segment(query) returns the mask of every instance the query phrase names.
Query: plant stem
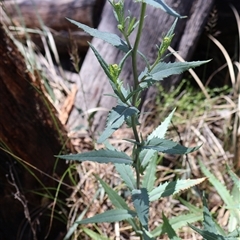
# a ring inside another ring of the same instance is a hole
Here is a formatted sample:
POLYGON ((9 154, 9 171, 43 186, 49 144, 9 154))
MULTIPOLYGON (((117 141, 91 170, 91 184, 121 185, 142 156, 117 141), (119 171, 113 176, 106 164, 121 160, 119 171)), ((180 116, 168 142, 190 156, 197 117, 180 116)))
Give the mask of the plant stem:
MULTIPOLYGON (((138 30, 135 41, 133 48, 132 57, 133 76, 134 80, 134 85, 133 90, 135 90, 137 89, 139 84, 138 82, 138 78, 137 61, 137 53, 140 40, 143 27, 144 19, 146 8, 146 3, 142 3, 141 8, 140 18, 139 23, 138 30)), ((133 106, 135 106, 137 101, 137 94, 134 94, 133 97, 133 106)))
MULTIPOLYGON (((132 58, 133 75, 134 81, 133 91, 134 91, 138 88, 139 82, 138 84, 138 79, 137 60, 137 53, 140 40, 143 27, 145 11, 146 11, 146 3, 142 3, 141 8, 140 18, 139 23, 138 29, 134 45, 133 47, 132 58)), ((140 140, 136 129, 137 121, 136 116, 133 116, 132 119, 132 127, 135 139, 136 139, 136 141, 140 143, 140 140)), ((132 105, 135 106, 136 106, 137 102, 137 93, 133 95, 132 105)))
MULTIPOLYGON (((144 22, 144 18, 146 9, 146 3, 142 3, 141 6, 141 10, 139 24, 137 33, 135 41, 133 48, 132 56, 132 60, 133 76, 134 80, 133 91, 137 89, 139 84, 138 79, 137 59, 138 49, 142 32, 144 22)), ((140 174, 139 153, 138 148, 139 150, 139 145, 136 146, 137 150, 135 152, 134 160, 137 180, 136 178, 136 183, 138 190, 140 187, 140 174)), ((132 121, 132 127, 134 135, 136 142, 140 143, 140 139, 137 130, 137 116, 133 115, 131 119, 132 121)), ((138 94, 137 93, 133 95, 132 100, 132 105, 137 107, 138 98, 138 94)))

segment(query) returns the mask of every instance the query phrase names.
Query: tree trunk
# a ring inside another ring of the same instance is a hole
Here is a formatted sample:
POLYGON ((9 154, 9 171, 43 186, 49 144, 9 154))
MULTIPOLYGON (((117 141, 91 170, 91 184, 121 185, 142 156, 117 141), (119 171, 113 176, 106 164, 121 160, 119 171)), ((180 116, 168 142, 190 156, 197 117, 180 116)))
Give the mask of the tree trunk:
MULTIPOLYGON (((37 74, 34 76, 27 71, 24 59, 11 39, 6 33, 2 25, 0 23, 0 53, 1 57, 0 66, 0 141, 0 153, 1 157, 0 168, 0 180, 1 184, 0 191, 1 196, 0 201, 0 217, 1 221, 0 228, 0 239, 34 239, 28 224, 21 225, 26 216, 26 209, 28 209, 32 223, 38 227, 37 221, 42 222, 40 215, 44 215, 42 209, 46 210, 48 205, 52 200, 47 197, 50 193, 55 195, 54 190, 47 193, 46 189, 55 188, 59 183, 51 178, 59 179, 67 167, 64 161, 56 162, 54 155, 59 154, 62 150, 67 141, 66 132, 55 115, 54 109, 42 93, 39 79, 37 74), (32 215, 33 210, 40 209, 37 216, 32 215)), ((46 222, 41 226, 41 233, 38 232, 39 239, 44 239, 44 235, 48 230, 49 224, 49 219, 45 219, 46 222)), ((56 233, 53 227, 48 239, 55 239, 56 233)), ((58 225, 58 233, 64 230, 63 225, 61 230, 58 225)), ((54 220, 53 226, 56 225, 54 220)))
MULTIPOLYGON (((165 2, 177 11, 180 15, 189 17, 179 20, 175 31, 175 35, 171 45, 174 49, 179 51, 182 57, 187 60, 191 57, 202 32, 209 13, 212 7, 214 0, 204 1, 206 0, 188 0, 184 1, 174 0, 169 0, 165 2)), ((92 51, 88 51, 80 72, 81 78, 78 82, 79 89, 77 97, 76 107, 84 111, 98 107, 103 107, 109 110, 115 103, 113 99, 102 95, 113 92, 104 73, 96 59, 92 51)), ((146 16, 145 28, 142 35, 142 40, 140 44, 140 51, 144 53, 152 63, 157 56, 156 44, 159 44, 164 33, 165 35, 173 23, 175 18, 158 9, 153 8, 148 6, 146 16)), ((99 39, 93 39, 92 43, 108 64, 118 63, 123 56, 121 52, 99 39)), ((116 22, 110 4, 106 2, 102 15, 102 19, 98 28, 100 30, 119 34, 116 28, 116 22)), ((93 124, 95 130, 100 131, 104 128, 106 119, 107 111, 99 111, 95 116, 93 124)), ((128 84, 132 85, 132 71, 129 59, 125 65, 121 77, 128 84)), ((72 113, 68 125, 71 128, 82 124, 82 118, 78 117, 78 111, 75 109, 72 113)), ((126 10, 130 10, 134 17, 139 15, 139 5, 130 0, 125 1, 126 10)), ((156 92, 154 88, 150 88, 145 95, 154 99, 156 92)), ((144 62, 139 58, 138 67, 139 72, 144 69, 144 62)), ((169 86, 178 80, 175 78, 166 80, 165 85, 169 86)))
MULTIPOLYGON (((11 26, 13 24, 20 27, 26 26, 26 28, 33 29, 39 29, 43 31, 45 26, 50 29, 54 37, 58 47, 58 51, 64 53, 68 51, 66 46, 70 45, 70 37, 77 43, 80 50, 82 51, 86 51, 88 46, 86 42, 91 40, 91 37, 79 29, 76 29, 70 22, 66 20, 66 17, 83 23, 94 28, 98 25, 99 19, 105 0, 80 0, 76 1, 72 0, 60 0, 56 1, 42 0, 16 0, 14 1, 3 1, 3 9, 8 17, 5 16, 4 21, 7 25, 11 26), (72 34, 69 36, 69 31, 72 34)), ((42 46, 40 34, 31 34, 31 38, 38 46, 42 46)), ((16 32, 17 36, 23 38, 27 37, 23 28, 21 31, 16 32)))

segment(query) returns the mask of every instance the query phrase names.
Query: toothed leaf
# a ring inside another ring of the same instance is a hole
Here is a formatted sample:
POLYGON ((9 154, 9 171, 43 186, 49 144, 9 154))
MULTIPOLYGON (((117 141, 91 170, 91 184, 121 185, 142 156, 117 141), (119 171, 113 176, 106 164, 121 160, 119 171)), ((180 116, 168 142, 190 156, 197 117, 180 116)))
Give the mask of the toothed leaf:
POLYGON ((148 230, 148 226, 149 208, 149 198, 147 190, 144 188, 140 189, 134 189, 132 192, 132 200, 137 213, 137 215, 141 223, 146 230, 148 230))
POLYGON ((155 153, 150 160, 150 161, 146 168, 145 173, 143 176, 142 185, 143 187, 147 189, 148 192, 152 191, 156 178, 156 171, 157 167, 156 166, 157 156, 158 156, 156 152, 155 153))
POLYGON ((128 187, 131 190, 136 189, 136 180, 134 179, 134 175, 132 169, 129 165, 121 164, 115 164, 116 169, 117 171, 120 175, 122 179, 128 187))
POLYGON ((140 2, 144 2, 156 8, 160 8, 164 11, 168 13, 170 15, 181 18, 182 16, 180 15, 166 4, 163 0, 143 0, 140 2))
POLYGON ((149 197, 150 201, 153 201, 163 197, 165 197, 176 194, 182 191, 184 191, 190 188, 203 182, 207 178, 201 178, 192 180, 191 179, 185 180, 179 180, 170 182, 166 182, 160 185, 154 189, 149 193, 149 197))
POLYGON ((206 230, 202 230, 190 224, 189 225, 190 227, 197 232, 202 236, 203 236, 204 239, 209 240, 239 240, 239 238, 237 237, 233 237, 223 236, 219 234, 211 232, 206 230))
MULTIPOLYGON (((95 176, 98 180, 104 189, 113 205, 115 207, 119 209, 121 209, 130 210, 130 209, 127 204, 125 200, 120 196, 119 196, 117 192, 112 189, 109 185, 100 178, 99 177, 95 175, 95 176)), ((129 224, 132 226, 135 231, 137 231, 137 227, 138 228, 134 220, 132 219, 128 219, 129 224)))
POLYGON ((78 22, 74 20, 67 18, 70 22, 74 24, 86 32, 90 35, 94 37, 98 38, 112 45, 118 49, 126 53, 129 51, 129 48, 126 42, 118 36, 116 34, 105 32, 100 31, 96 29, 90 27, 84 24, 78 22))
POLYGON ((111 76, 110 71, 108 65, 102 57, 90 42, 89 45, 96 57, 102 68, 109 79, 111 79, 111 76))
MULTIPOLYGON (((160 81, 167 77, 168 77, 172 75, 180 74, 185 71, 191 69, 189 68, 194 68, 206 63, 210 61, 208 60, 209 61, 205 61, 185 62, 168 62, 170 63, 163 62, 159 62, 153 69, 150 73, 147 73, 147 78, 146 76, 145 80, 140 83, 140 87, 143 88, 149 87, 156 83, 154 82, 156 81, 160 81)), ((146 75, 147 69, 146 69, 140 74, 139 78, 141 79, 142 76, 146 75)))
POLYGON ((147 141, 143 148, 147 149, 151 149, 155 150, 159 152, 171 154, 187 154, 197 150, 201 147, 200 146, 189 148, 183 146, 177 143, 170 140, 157 138, 152 138, 151 140, 147 141))
POLYGON ((238 201, 234 201, 234 199, 233 197, 224 184, 221 183, 208 169, 204 166, 203 162, 199 161, 199 163, 201 170, 208 179, 209 181, 214 187, 226 205, 226 208, 228 208, 230 212, 230 216, 231 226, 229 226, 229 227, 231 231, 234 226, 235 225, 239 225, 240 223, 240 211, 235 206, 237 205, 238 201))
POLYGON ((203 224, 204 230, 207 231, 215 233, 217 233, 216 225, 213 220, 210 212, 207 205, 206 199, 207 198, 203 197, 203 215, 204 219, 203 224))
POLYGON ((101 135, 98 140, 98 143, 102 143, 104 141, 110 136, 118 129, 119 129, 126 120, 133 115, 138 113, 138 109, 134 107, 130 107, 121 105, 117 105, 116 107, 112 108, 108 116, 107 123, 107 125, 105 129, 101 135))
POLYGON ((82 220, 76 223, 82 224, 95 223, 110 222, 108 223, 121 221, 133 218, 136 216, 136 212, 130 210, 120 209, 112 209, 114 210, 109 210, 103 213, 95 215, 94 217, 89 218, 82 220))
POLYGON ((141 164, 142 170, 144 170, 150 161, 154 156, 157 152, 156 150, 148 149, 144 149, 140 152, 139 156, 141 164))
POLYGON ((172 118, 176 108, 175 108, 163 122, 149 135, 147 139, 148 141, 154 138, 158 138, 163 139, 165 136, 167 130, 172 118))
POLYGON ((162 214, 163 224, 163 233, 167 233, 168 236, 170 240, 180 240, 182 239, 178 238, 176 233, 169 222, 169 221, 164 214, 162 214))
POLYGON ((77 154, 63 155, 56 156, 62 159, 78 161, 91 161, 101 163, 110 163, 108 162, 117 163, 132 164, 132 160, 126 153, 117 151, 101 149, 102 150, 96 150, 77 154))
POLYGON ((170 63, 172 62, 167 63, 163 62, 158 63, 150 73, 151 77, 151 80, 162 80, 162 79, 172 75, 179 74, 191 68, 194 68, 206 63, 210 61, 197 61, 195 62, 176 62, 170 63))
MULTIPOLYGON (((176 231, 181 228, 185 226, 189 223, 193 223, 199 221, 203 219, 202 214, 200 209, 199 208, 199 213, 195 213, 181 214, 180 216, 174 217, 170 219, 169 218, 169 222, 174 230, 176 231)), ((154 237, 158 237, 158 236, 163 234, 163 224, 159 224, 151 233, 154 237)))

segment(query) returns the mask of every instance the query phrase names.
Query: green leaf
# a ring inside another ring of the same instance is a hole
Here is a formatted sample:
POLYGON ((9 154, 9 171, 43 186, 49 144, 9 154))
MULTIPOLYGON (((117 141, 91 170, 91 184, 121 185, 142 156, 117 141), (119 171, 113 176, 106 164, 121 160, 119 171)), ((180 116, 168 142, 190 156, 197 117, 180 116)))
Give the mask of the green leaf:
POLYGON ((163 62, 158 63, 150 73, 151 77, 151 80, 155 80, 158 81, 169 76, 177 74, 180 74, 188 69, 197 67, 201 65, 209 62, 209 59, 208 61, 204 61, 186 62, 176 62, 170 63, 172 62, 167 63, 163 62))
POLYGON ((199 208, 193 205, 188 201, 185 200, 180 197, 178 198, 183 205, 188 208, 190 212, 198 214, 202 214, 202 209, 199 208))
POLYGON ((144 176, 143 174, 142 186, 147 189, 148 192, 152 191, 156 178, 156 168, 157 170, 156 164, 157 158, 158 156, 156 152, 155 153, 151 159, 147 167, 144 176))
POLYGON ((140 152, 139 156, 141 164, 141 166, 143 169, 144 170, 148 164, 155 155, 157 152, 156 150, 148 149, 144 149, 140 152))
POLYGON ((87 235, 93 240, 110 240, 110 239, 104 236, 102 235, 104 234, 95 233, 97 232, 90 230, 92 229, 86 228, 82 228, 82 229, 86 234, 87 235))
POLYGON ((112 79, 108 65, 104 60, 102 57, 90 42, 89 45, 96 57, 102 68, 107 76, 110 80, 112 79))
MULTIPOLYGON (((117 194, 117 192, 112 189, 109 185, 96 175, 95 176, 98 180, 104 189, 108 196, 108 197, 112 203, 114 207, 121 209, 130 210, 130 209, 125 201, 122 197, 117 194)), ((135 219, 128 219, 129 224, 132 226, 135 231, 139 230, 138 229, 138 227, 134 220, 135 219)))
POLYGON ((134 107, 130 107, 121 105, 117 105, 116 107, 112 108, 108 116, 106 129, 105 129, 101 135, 98 140, 98 143, 101 143, 105 141, 108 137, 112 135, 112 133, 116 131, 118 128, 122 126, 122 125, 126 120, 128 118, 135 114, 136 114, 140 111, 138 109, 134 107))
POLYGON ((227 164, 227 169, 228 173, 233 181, 235 186, 237 187, 240 192, 240 178, 232 171, 228 165, 227 164))
MULTIPOLYGON (((181 228, 185 226, 189 223, 193 223, 199 221, 203 219, 202 214, 202 212, 198 213, 194 213, 182 214, 176 217, 169 219, 169 222, 174 230, 176 231, 181 228)), ((151 233, 154 237, 158 237, 158 236, 163 234, 163 224, 158 225, 151 233)))
POLYGON ((70 19, 68 18, 66 19, 77 26, 82 29, 90 35, 94 37, 98 38, 112 45, 118 49, 126 53, 129 51, 129 47, 128 47, 127 43, 118 36, 116 34, 105 32, 100 31, 96 29, 90 27, 86 25, 70 19))
POLYGON ((237 228, 237 229, 232 232, 228 234, 228 237, 238 237, 238 240, 239 240, 240 234, 240 227, 237 228))
POLYGON ((149 231, 144 228, 143 229, 143 234, 142 235, 144 240, 155 240, 155 239, 149 231))
POLYGON ((137 213, 138 218, 142 225, 146 230, 148 230, 148 226, 149 208, 149 198, 148 193, 146 188, 142 188, 140 189, 134 189, 132 192, 132 197, 133 203, 137 213))
POLYGON ((143 0, 140 2, 144 2, 156 8, 160 8, 164 11, 170 15, 181 18, 182 16, 180 15, 166 4, 163 0, 143 0))
POLYGON ((137 19, 134 17, 129 17, 129 22, 128 27, 126 32, 128 37, 129 35, 130 37, 130 35, 138 25, 139 23, 140 22, 135 20, 137 19))
MULTIPOLYGON (((239 214, 240 217, 240 191, 237 185, 238 184, 234 184, 232 189, 231 191, 231 195, 233 200, 235 203, 235 205, 230 207, 229 205, 228 208, 231 208, 231 212, 233 211, 239 214)), ((234 216, 236 215, 230 214, 228 224, 228 231, 231 232, 239 226, 240 226, 240 224, 239 219, 234 216)))
POLYGON ((115 167, 117 171, 120 175, 122 179, 126 184, 129 189, 131 190, 136 189, 136 180, 134 179, 134 175, 132 169, 129 165, 121 164, 115 164, 115 167))
POLYGON ((229 238, 230 237, 225 237, 221 235, 213 233, 214 232, 210 232, 206 230, 204 230, 198 229, 198 228, 190 224, 189 225, 190 227, 197 232, 207 240, 238 240, 238 238, 231 237, 229 238))
POLYGON ((89 152, 82 153, 76 154, 66 155, 62 155, 56 156, 62 159, 78 161, 91 161, 101 163, 108 163, 110 162, 117 163, 132 164, 132 160, 126 153, 117 151, 101 149, 102 150, 96 150, 89 152))
POLYGON ((112 189, 109 185, 96 175, 95 176, 100 183, 104 189, 113 205, 117 208, 122 209, 130 210, 128 206, 123 198, 117 194, 117 192, 112 189))
POLYGON ((118 105, 123 105, 125 103, 129 104, 130 106, 131 104, 131 98, 128 98, 128 97, 131 92, 131 90, 128 84, 127 84, 125 88, 124 85, 121 85, 121 92, 125 99, 125 101, 123 104, 123 102, 118 105))
POLYGON ((80 224, 97 223, 110 222, 108 223, 121 221, 133 218, 136 216, 136 212, 130 210, 120 209, 112 209, 114 210, 109 210, 103 213, 95 215, 95 216, 90 218, 84 219, 78 222, 80 224))
POLYGON ((230 193, 227 189, 224 184, 223 184, 207 169, 204 165, 202 161, 199 161, 199 163, 201 170, 208 179, 209 181, 214 187, 226 205, 226 206, 229 210, 231 214, 231 215, 235 217, 239 225, 240 223, 240 211, 235 211, 237 210, 232 207, 235 206, 237 204, 233 199, 230 193))
POLYGON ((162 214, 163 222, 162 233, 167 233, 168 236, 170 240, 182 240, 179 238, 178 237, 171 225, 168 220, 164 214, 162 214))
POLYGON ((176 109, 176 107, 163 122, 148 136, 147 140, 149 141, 154 138, 158 138, 162 139, 164 138, 169 125, 171 122, 171 120, 176 109))
MULTIPOLYGON (((180 74, 188 69, 196 67, 206 63, 210 61, 208 60, 206 61, 184 62, 170 62, 168 63, 164 62, 160 62, 153 68, 151 72, 147 74, 147 76, 144 81, 143 80, 140 84, 141 87, 145 88, 146 86, 150 86, 154 84, 154 81, 160 81, 167 77, 171 76, 172 75, 180 74)), ((140 75, 139 77, 142 76, 146 75, 146 70, 147 72, 146 68, 140 75)))
POLYGON ((177 143, 170 140, 157 138, 152 138, 151 140, 147 141, 143 148, 147 149, 151 149, 155 150, 159 152, 171 154, 187 154, 197 150, 201 147, 200 146, 189 148, 183 146, 177 143))
POLYGON ((191 180, 192 179, 184 180, 178 180, 170 182, 166 182, 160 185, 154 189, 149 193, 149 197, 150 201, 153 201, 158 199, 162 197, 165 197, 176 194, 182 191, 186 190, 203 182, 207 178, 197 178, 199 179, 195 179, 191 180))
MULTIPOLYGON (((157 61, 156 63, 160 62, 163 59, 161 59, 163 55, 167 50, 171 43, 174 36, 174 32, 175 28, 178 18, 176 18, 174 22, 166 35, 163 39, 159 48, 158 49, 158 57, 156 61, 157 61)), ((166 57, 165 55, 164 57, 166 57)))
POLYGON ((119 67, 122 69, 125 62, 130 55, 131 57, 132 50, 134 49, 130 49, 122 59, 119 64, 119 67))
POLYGON ((207 198, 203 197, 203 215, 204 219, 203 224, 204 230, 207 231, 214 233, 217 233, 216 225, 213 220, 207 205, 206 199, 207 198))

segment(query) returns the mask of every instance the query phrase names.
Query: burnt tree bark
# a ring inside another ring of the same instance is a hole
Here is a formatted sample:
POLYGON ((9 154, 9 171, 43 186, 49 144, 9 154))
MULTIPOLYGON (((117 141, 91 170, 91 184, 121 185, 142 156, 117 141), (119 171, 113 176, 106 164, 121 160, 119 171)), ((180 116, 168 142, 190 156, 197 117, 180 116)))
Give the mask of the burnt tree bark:
MULTIPOLYGON (((92 27, 97 27, 101 13, 105 0, 80 0, 76 1, 72 0, 60 0, 56 1, 42 0, 18 0, 14 1, 5 1, 2 3, 3 9, 7 16, 5 16, 4 21, 9 26, 13 24, 21 27, 25 25, 27 28, 44 30, 43 25, 49 28, 54 38, 58 48, 58 51, 64 53, 69 50, 65 47, 70 44, 70 37, 76 42, 81 51, 86 51, 88 47, 87 41, 91 40, 90 36, 79 29, 76 29, 70 22, 65 19, 67 17, 83 23, 92 27)), ((31 38, 38 46, 42 46, 40 35, 35 33, 36 34, 31 34, 31 38)), ((24 28, 22 31, 15 33, 19 37, 25 38, 24 28)))
MULTIPOLYGON (((54 191, 43 189, 43 185, 47 188, 53 188, 57 186, 58 182, 52 178, 59 179, 67 167, 64 161, 56 162, 54 155, 58 154, 62 151, 67 139, 66 132, 57 117, 53 118, 55 114, 54 109, 42 93, 38 76, 31 74, 27 71, 24 58, 6 32, 0 23, 0 53, 1 57, 0 66, 0 152, 1 159, 0 164, 0 207, 0 239, 34 239, 24 212, 24 205, 29 211, 33 226, 35 224, 38 239, 44 239, 50 225, 49 218, 45 218, 45 223, 42 222, 44 214, 44 211, 48 211, 48 204, 52 201, 44 197, 32 192, 36 191, 40 194, 50 194, 55 195, 54 191), (41 228, 40 233, 36 228, 41 228), (37 221, 41 223, 39 227, 37 221)), ((64 230, 64 226, 60 227, 54 221, 53 226, 48 239, 55 239, 57 234, 64 230)))
MULTIPOLYGON (((175 32, 175 36, 171 45, 175 50, 179 51, 180 55, 186 60, 190 59, 197 44, 199 38, 204 28, 209 13, 215 0, 204 1, 206 0, 188 0, 184 1, 174 0, 169 0, 165 2, 177 11, 180 15, 189 17, 183 19, 179 19, 175 32)), ((83 111, 94 108, 97 106, 109 109, 114 105, 114 100, 102 95, 113 92, 104 73, 92 52, 88 51, 80 72, 81 79, 78 83, 79 88, 76 105, 77 108, 83 109, 83 111)), ((151 63, 156 57, 157 52, 155 45, 161 43, 161 38, 170 28, 175 18, 158 9, 153 8, 148 6, 146 14, 147 16, 142 36, 142 40, 140 44, 140 51, 146 55, 151 63)), ((100 53, 108 64, 118 63, 122 57, 122 53, 108 44, 98 39, 93 39, 92 43, 100 53)), ((98 28, 99 30, 119 34, 116 28, 116 21, 113 15, 111 5, 106 2, 102 15, 102 19, 98 28)), ((95 116, 93 125, 96 131, 100 131, 104 128, 107 111, 99 111, 95 116)), ((131 63, 127 61, 121 76, 127 83, 132 84, 132 78, 131 63)), ((130 10, 134 16, 139 16, 139 5, 130 0, 125 1, 126 10, 130 10)), ((75 109, 70 116, 69 127, 73 127, 82 124, 82 119, 78 117, 78 111, 75 109)), ((154 99, 156 92, 154 88, 150 88, 145 95, 154 99)), ((166 81, 165 85, 171 85, 180 79, 173 78, 166 81)), ((138 66, 139 71, 144 70, 144 62, 139 59, 138 66)))

